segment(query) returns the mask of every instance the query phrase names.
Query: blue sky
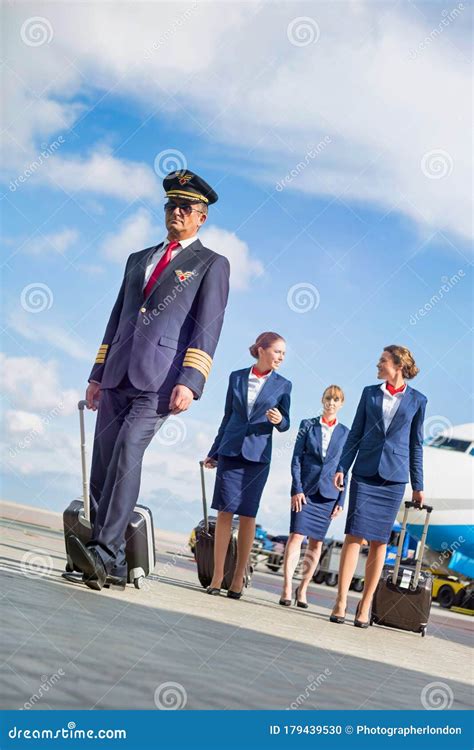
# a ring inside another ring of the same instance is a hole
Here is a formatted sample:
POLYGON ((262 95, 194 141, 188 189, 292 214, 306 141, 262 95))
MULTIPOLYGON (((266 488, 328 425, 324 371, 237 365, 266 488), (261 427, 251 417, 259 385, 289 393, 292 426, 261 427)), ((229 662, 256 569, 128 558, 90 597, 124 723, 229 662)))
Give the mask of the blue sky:
MULTIPOLYGON (((299 420, 319 413, 321 392, 330 382, 342 385, 347 397, 340 419, 349 426, 363 386, 376 381, 375 364, 384 345, 398 342, 412 349, 421 372, 412 384, 428 396, 427 431, 472 421, 472 229, 469 208, 469 81, 468 6, 444 16, 442 5, 347 3, 341 17, 330 4, 282 3, 276 12, 265 3, 229 4, 226 18, 214 4, 143 4, 136 15, 126 3, 111 17, 107 5, 58 7, 37 3, 8 9, 11 37, 6 53, 9 103, 5 136, 6 160, 2 173, 4 357, 4 499, 60 510, 80 492, 77 409, 130 253, 163 239, 161 170, 186 166, 202 175, 220 193, 203 233, 203 242, 231 259, 232 285, 222 336, 203 398, 184 415, 168 423, 168 435, 154 441, 145 456, 141 499, 153 509, 157 526, 187 531, 200 518, 198 460, 205 456, 220 422, 229 371, 251 365, 247 347, 262 330, 276 330, 287 339, 287 358, 280 372, 293 382, 292 430, 274 440, 275 457, 259 518, 272 532, 285 533, 288 522, 289 460, 299 420), (44 42, 31 34, 31 18, 37 18, 44 42), (53 154, 38 156, 56 142, 53 154), (304 36, 292 36, 296 22, 304 36)), ((90 447, 94 415, 87 413, 90 447)))

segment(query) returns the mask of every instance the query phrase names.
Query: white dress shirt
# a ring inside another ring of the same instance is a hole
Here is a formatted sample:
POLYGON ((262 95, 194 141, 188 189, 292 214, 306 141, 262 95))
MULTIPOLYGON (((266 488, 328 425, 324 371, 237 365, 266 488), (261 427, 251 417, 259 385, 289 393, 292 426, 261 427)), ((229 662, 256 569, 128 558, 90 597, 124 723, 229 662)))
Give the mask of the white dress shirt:
MULTIPOLYGON (((154 269, 163 255, 171 240, 165 239, 160 245, 153 255, 151 257, 145 271, 145 275, 143 285, 145 287, 154 269)), ((197 239, 197 234, 192 237, 181 240, 179 246, 172 251, 170 261, 174 259, 179 252, 191 244, 197 239)))
POLYGON ((271 373, 271 372, 263 376, 259 377, 252 373, 252 367, 249 373, 248 383, 247 400, 247 412, 249 417, 253 405, 260 391, 264 384, 267 380, 271 373))
POLYGON ((326 423, 322 421, 322 416, 320 422, 322 433, 322 454, 323 458, 325 458, 329 445, 334 429, 338 423, 337 417, 335 420, 335 423, 331 426, 327 425, 326 423))
POLYGON ((402 398, 406 391, 406 383, 403 391, 402 391, 393 395, 388 391, 385 381, 380 387, 383 392, 383 402, 382 407, 385 432, 387 431, 399 407, 402 398))

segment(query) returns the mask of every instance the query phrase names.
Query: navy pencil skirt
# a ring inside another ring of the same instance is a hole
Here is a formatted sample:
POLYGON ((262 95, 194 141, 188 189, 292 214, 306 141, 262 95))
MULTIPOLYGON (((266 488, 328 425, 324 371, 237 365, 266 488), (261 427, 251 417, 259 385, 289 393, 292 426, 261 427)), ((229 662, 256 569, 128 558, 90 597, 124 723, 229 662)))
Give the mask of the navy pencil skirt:
POLYGON ((331 514, 336 503, 336 499, 328 499, 321 495, 319 491, 314 494, 306 496, 307 503, 302 506, 302 510, 298 512, 291 510, 290 533, 302 534, 318 541, 322 541, 327 536, 327 532, 331 521, 331 514))
POLYGON ((352 474, 349 495, 349 504, 344 533, 363 538, 369 541, 377 541, 387 543, 390 537, 395 519, 405 492, 406 483, 386 481, 379 474, 372 477, 364 477, 352 474))
POLYGON ((216 480, 211 508, 220 511, 224 511, 239 515, 250 517, 256 517, 262 493, 267 480, 270 468, 270 462, 253 462, 246 459, 240 454, 236 456, 230 456, 218 455, 216 480))

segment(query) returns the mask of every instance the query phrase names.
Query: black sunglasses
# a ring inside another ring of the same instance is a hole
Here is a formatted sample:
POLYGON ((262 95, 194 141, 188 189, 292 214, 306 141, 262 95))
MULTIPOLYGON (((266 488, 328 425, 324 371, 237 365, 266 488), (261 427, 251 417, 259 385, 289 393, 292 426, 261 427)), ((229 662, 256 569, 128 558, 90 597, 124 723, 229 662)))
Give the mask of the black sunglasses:
POLYGON ((164 204, 164 208, 165 212, 173 212, 176 208, 180 210, 183 214, 189 216, 193 210, 194 211, 202 214, 203 212, 199 210, 194 208, 188 203, 184 204, 180 204, 170 201, 164 204))

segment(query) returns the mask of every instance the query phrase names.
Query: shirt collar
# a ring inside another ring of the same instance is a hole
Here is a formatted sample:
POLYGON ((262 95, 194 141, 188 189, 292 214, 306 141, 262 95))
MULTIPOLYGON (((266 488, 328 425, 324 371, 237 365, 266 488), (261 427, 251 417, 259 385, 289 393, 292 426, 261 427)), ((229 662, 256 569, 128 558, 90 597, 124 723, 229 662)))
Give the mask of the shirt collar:
POLYGON ((334 424, 330 426, 324 422, 323 423, 322 414, 319 419, 320 424, 322 428, 330 429, 334 429, 338 424, 338 420, 336 416, 335 418, 335 422, 334 424))
MULTIPOLYGON (((184 249, 197 240, 197 234, 187 239, 180 240, 179 243, 182 249, 184 249)), ((160 252, 169 244, 170 240, 167 238, 165 238, 158 247, 160 252)), ((175 249, 179 252, 179 247, 175 249)))
POLYGON ((385 381, 381 384, 380 388, 383 392, 385 396, 386 395, 391 398, 394 398, 403 396, 406 391, 407 386, 406 382, 405 385, 404 390, 400 392, 393 395, 387 389, 385 381))
POLYGON ((249 378, 251 378, 259 382, 267 380, 270 375, 272 374, 273 370, 272 370, 267 374, 263 376, 259 377, 252 372, 253 366, 253 364, 249 369, 249 378))

